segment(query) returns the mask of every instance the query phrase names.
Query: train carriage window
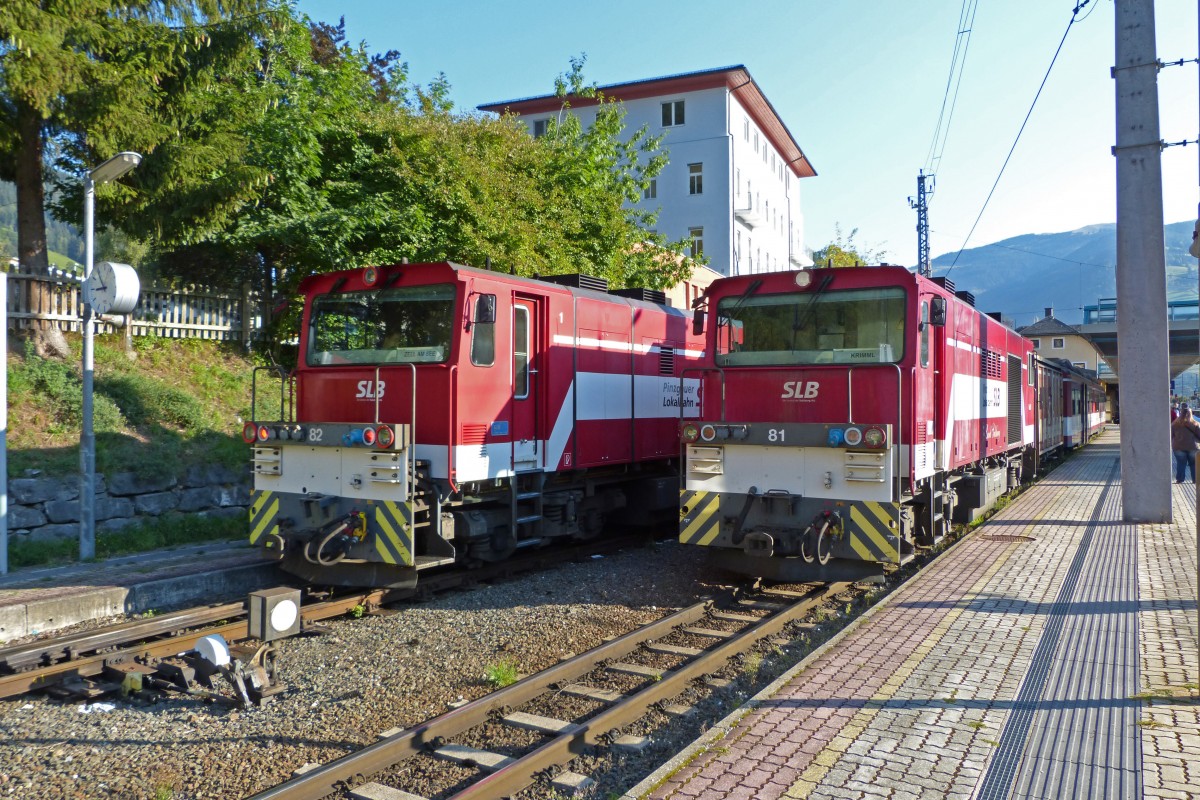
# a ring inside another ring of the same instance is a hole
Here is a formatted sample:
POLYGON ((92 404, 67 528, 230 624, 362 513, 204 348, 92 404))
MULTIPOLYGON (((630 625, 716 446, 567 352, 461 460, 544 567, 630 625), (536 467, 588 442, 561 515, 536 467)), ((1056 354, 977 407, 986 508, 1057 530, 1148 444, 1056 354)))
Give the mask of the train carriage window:
POLYGON ((818 364, 897 363, 905 357, 905 291, 898 287, 754 295, 750 293, 721 299, 716 307, 717 335, 716 363, 721 366, 784 364, 818 364))
POLYGON ((529 308, 517 305, 514 310, 513 343, 513 360, 514 366, 513 387, 513 395, 515 399, 523 399, 529 396, 529 355, 530 347, 529 324, 529 308))
POLYGON ((922 367, 928 367, 929 363, 930 332, 929 317, 929 305, 928 301, 921 302, 920 317, 920 362, 922 367))
POLYGON ((476 366, 493 366, 495 356, 495 311, 496 295, 479 295, 476 300, 475 316, 472 323, 471 363, 476 366))
POLYGON ((451 283, 321 295, 313 299, 307 360, 308 365, 406 363, 440 363, 449 358, 453 326, 455 287, 451 283))

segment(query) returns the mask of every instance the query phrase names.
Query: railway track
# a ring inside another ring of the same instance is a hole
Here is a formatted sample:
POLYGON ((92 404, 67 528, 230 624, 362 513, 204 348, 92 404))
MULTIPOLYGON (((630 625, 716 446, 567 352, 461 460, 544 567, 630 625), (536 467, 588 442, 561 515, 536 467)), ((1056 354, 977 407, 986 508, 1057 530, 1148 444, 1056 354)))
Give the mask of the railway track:
POLYGON ((821 585, 801 593, 762 589, 755 598, 700 602, 411 728, 386 732, 377 743, 304 773, 254 796, 252 800, 315 800, 343 791, 354 797, 419 797, 394 784, 410 766, 427 780, 440 763, 451 771, 439 796, 465 800, 511 796, 555 773, 556 788, 581 785, 587 778, 560 771, 571 761, 593 746, 622 746, 619 731, 686 690, 693 683, 722 669, 733 657, 747 652, 851 587, 848 583, 821 585), (532 734, 534 741, 510 755, 461 743, 492 739, 487 729, 495 725, 532 734), (556 695, 587 700, 598 706, 577 719, 564 719, 518 709, 552 706, 556 695), (387 783, 365 780, 387 772, 387 783), (609 687, 622 681, 630 685, 624 692, 609 687), (462 778, 462 767, 469 769, 470 777, 462 778))
MULTIPOLYGON (((94 696, 118 688, 124 672, 193 649, 201 638, 216 634, 233 643, 249 639, 248 614, 244 601, 171 612, 147 619, 122 623, 92 631, 64 635, 0 649, 0 699, 57 687, 77 696, 94 696)), ((523 553, 503 562, 469 570, 455 570, 426 576, 415 590, 377 590, 340 594, 320 600, 321 593, 312 594, 301 610, 302 631, 310 631, 320 622, 349 614, 357 609, 372 611, 388 604, 547 567, 559 562, 607 553, 646 541, 644 532, 616 536, 603 540, 523 553)))

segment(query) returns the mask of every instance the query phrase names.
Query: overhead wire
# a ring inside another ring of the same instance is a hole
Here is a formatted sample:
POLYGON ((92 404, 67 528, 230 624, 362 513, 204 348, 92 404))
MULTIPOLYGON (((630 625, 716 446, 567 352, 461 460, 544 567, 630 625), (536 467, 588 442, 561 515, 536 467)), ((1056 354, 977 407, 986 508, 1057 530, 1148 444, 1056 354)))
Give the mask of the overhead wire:
POLYGON ((933 173, 940 162, 946 145, 965 66, 978 0, 963 0, 956 32, 955 43, 941 107, 925 164, 924 171, 928 174, 933 173))
POLYGON ((1073 25, 1078 21, 1079 12, 1089 4, 1092 0, 1083 0, 1074 7, 1071 18, 1066 28, 1038 89, 996 178, 967 236, 946 273, 946 276, 953 270, 975 231, 1002 177, 1045 86, 1073 25))

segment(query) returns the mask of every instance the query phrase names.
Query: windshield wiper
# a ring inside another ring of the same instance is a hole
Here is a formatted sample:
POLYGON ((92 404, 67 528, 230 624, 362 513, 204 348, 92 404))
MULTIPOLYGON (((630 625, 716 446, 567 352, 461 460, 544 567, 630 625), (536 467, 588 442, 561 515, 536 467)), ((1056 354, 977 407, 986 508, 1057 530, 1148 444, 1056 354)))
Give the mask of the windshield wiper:
POLYGON ((759 289, 762 284, 762 280, 753 280, 745 291, 728 310, 718 310, 721 315, 733 320, 733 314, 743 305, 745 301, 759 289))
POLYGON ((826 274, 811 295, 808 302, 798 316, 793 329, 794 333, 807 327, 815 313, 815 306, 817 302, 824 293, 833 279, 833 274, 826 274))

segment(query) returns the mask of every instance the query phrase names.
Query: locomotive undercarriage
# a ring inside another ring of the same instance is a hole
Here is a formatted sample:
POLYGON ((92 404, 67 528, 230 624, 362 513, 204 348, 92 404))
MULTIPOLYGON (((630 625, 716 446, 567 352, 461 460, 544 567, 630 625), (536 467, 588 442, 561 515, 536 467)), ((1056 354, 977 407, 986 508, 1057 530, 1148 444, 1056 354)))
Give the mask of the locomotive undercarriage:
POLYGON ((551 475, 538 471, 518 473, 515 477, 463 485, 455 492, 447 481, 429 478, 427 464, 418 460, 412 502, 365 501, 338 496, 270 494, 276 510, 275 526, 261 544, 281 555, 281 568, 317 585, 410 588, 416 585, 419 571, 454 563, 469 566, 504 560, 520 549, 538 547, 567 539, 582 540, 600 535, 609 522, 646 523, 674 513, 678 478, 673 464, 638 470, 616 469, 551 475))
POLYGON ((682 508, 681 542, 708 545, 711 558, 724 568, 777 581, 863 581, 882 578, 886 563, 907 563, 914 551, 915 516, 912 507, 897 503, 861 501, 828 501, 779 492, 737 494, 684 491, 682 508))

